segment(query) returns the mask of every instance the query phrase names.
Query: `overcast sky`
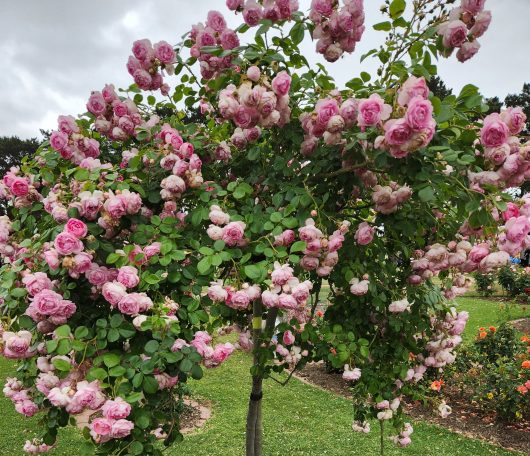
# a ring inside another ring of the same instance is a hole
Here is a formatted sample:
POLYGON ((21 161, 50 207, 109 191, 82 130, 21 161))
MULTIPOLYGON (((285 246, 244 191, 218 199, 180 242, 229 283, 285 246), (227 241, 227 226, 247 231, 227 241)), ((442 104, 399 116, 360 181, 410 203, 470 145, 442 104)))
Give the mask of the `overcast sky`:
MULTIPOLYGON (((100 90, 105 83, 113 83, 118 87, 127 87, 132 81, 125 68, 132 42, 140 38, 148 38, 155 42, 163 39, 174 44, 193 24, 205 20, 208 10, 217 9, 223 12, 231 26, 237 26, 241 19, 225 9, 225 0, 96 0, 79 2, 70 0, 0 0, 3 4, 0 23, 0 135, 18 135, 23 138, 38 136, 40 128, 54 129, 58 115, 84 113, 86 101, 91 90, 100 90)), ((530 46, 530 0, 489 0, 485 6, 494 13, 491 29, 481 38, 482 48, 477 56, 465 64, 458 63, 454 57, 439 63, 440 74, 448 86, 457 90, 469 82, 479 86, 484 95, 504 98, 505 94, 520 92, 524 82, 530 82, 530 60, 528 50, 530 46)), ((356 52, 327 67, 340 84, 364 71, 372 71, 377 65, 370 59, 359 65, 359 56, 380 43, 384 33, 371 30, 371 26, 381 20, 379 10, 381 0, 365 0, 367 30, 356 52)), ((307 54, 314 56, 313 45, 308 39, 304 46, 307 54)), ((310 0, 299 0, 304 10, 308 8, 310 0)), ((310 61, 323 61, 315 56, 310 61)))

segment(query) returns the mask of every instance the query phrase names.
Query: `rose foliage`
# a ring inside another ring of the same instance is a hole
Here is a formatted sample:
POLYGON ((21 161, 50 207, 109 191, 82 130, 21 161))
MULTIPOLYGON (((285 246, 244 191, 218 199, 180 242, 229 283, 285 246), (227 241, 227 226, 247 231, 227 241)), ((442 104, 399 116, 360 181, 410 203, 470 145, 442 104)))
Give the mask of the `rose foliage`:
POLYGON ((126 67, 135 83, 123 91, 109 84, 89 96, 86 114, 59 116, 57 129, 35 154, 2 178, 0 196, 8 202, 10 215, 0 219, 2 322, 2 354, 19 362, 16 374, 3 388, 20 414, 43 416, 44 434, 24 446, 28 453, 45 452, 55 444, 58 428, 71 423, 82 429, 87 440, 82 453, 161 455, 161 447, 181 440, 179 418, 188 378, 201 379, 203 368, 216 368, 237 348, 253 351, 252 383, 247 430, 247 454, 261 454, 261 380, 269 378, 286 384, 282 371, 299 369, 308 361, 324 359, 351 381, 354 405, 353 430, 369 433, 371 417, 395 428, 394 442, 404 447, 411 442, 412 427, 404 421, 400 400, 405 396, 419 397, 422 377, 453 362, 468 315, 453 308, 452 299, 467 289, 465 273, 493 271, 530 244, 530 197, 515 200, 503 190, 524 183, 530 176, 530 146, 518 136, 526 122, 519 107, 483 117, 488 110, 477 88, 467 84, 458 95, 440 99, 429 92, 426 81, 437 72, 435 61, 456 51, 460 61, 472 57, 491 18, 482 0, 465 0, 453 11, 439 0, 388 1, 381 10, 388 19, 373 27, 389 34, 384 45, 365 54, 382 64, 375 77, 363 72, 339 89, 323 64, 310 66, 298 46, 308 36, 329 63, 352 53, 365 28, 363 0, 313 0, 306 16, 295 0, 227 0, 227 7, 245 22, 232 31, 221 13, 211 10, 204 24, 194 25, 181 43, 135 41, 126 67), (238 344, 213 343, 211 333, 230 326, 240 332, 238 344), (318 307, 322 290, 329 290, 329 308, 318 307))

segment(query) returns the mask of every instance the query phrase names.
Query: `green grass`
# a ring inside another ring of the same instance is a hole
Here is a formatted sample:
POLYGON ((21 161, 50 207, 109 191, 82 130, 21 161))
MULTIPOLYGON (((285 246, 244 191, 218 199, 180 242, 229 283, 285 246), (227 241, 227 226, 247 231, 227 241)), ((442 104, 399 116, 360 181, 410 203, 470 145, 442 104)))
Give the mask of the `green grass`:
POLYGON ((530 318, 530 306, 496 301, 473 297, 462 297, 457 299, 458 306, 458 310, 465 310, 469 312, 469 317, 463 337, 466 342, 473 340, 476 336, 480 327, 498 326, 502 323, 513 320, 526 317, 530 318))
MULTIPOLYGON (((377 423, 372 424, 373 432, 368 435, 360 435, 351 431, 352 409, 349 401, 336 395, 307 385, 294 379, 285 388, 271 381, 265 382, 264 395, 264 417, 265 436, 264 455, 269 456, 291 455, 308 456, 332 455, 336 456, 359 455, 374 456, 378 454, 378 434, 377 423)), ((216 369, 208 371, 201 381, 190 383, 197 396, 211 402, 213 409, 213 416, 203 429, 186 437, 183 443, 175 445, 167 454, 171 455, 228 456, 239 456, 244 454, 245 420, 250 383, 249 377, 250 357, 243 353, 236 353, 224 364, 216 369)), ((420 423, 414 423, 413 445, 405 449, 396 448, 391 442, 386 442, 386 455, 435 456, 513 455, 514 453, 448 431, 441 427, 420 423)), ((0 456, 23 456, 22 447, 25 441, 39 434, 38 418, 27 419, 15 412, 12 402, 2 396, 0 400, 0 410, 3 424, 0 428, 0 456)), ((468 341, 474 337, 479 326, 497 325, 503 321, 530 315, 530 309, 518 305, 505 310, 506 304, 474 298, 458 298, 459 310, 470 311, 470 318, 463 338, 468 341)), ((58 448, 48 454, 52 455, 70 456, 76 454, 82 439, 76 430, 68 428, 61 431, 58 448)), ((12 362, 1 359, 0 364, 0 380, 3 384, 5 377, 13 374, 12 362)))

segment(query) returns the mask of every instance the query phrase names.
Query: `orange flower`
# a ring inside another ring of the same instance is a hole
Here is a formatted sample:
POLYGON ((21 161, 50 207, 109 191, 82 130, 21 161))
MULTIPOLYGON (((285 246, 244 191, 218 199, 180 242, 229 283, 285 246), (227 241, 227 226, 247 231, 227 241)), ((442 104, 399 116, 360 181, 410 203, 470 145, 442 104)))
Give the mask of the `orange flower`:
POLYGON ((486 337, 487 337, 487 332, 483 331, 482 330, 479 334, 479 338, 482 339, 486 337))
POLYGON ((485 331, 485 328, 484 327, 480 327, 479 330, 481 332, 485 331))
POLYGON ((520 340, 523 342, 528 342, 529 340, 527 336, 528 335, 525 335, 521 336, 520 340))
POLYGON ((527 388, 530 389, 530 380, 529 380, 523 385, 527 388))
POLYGON ((492 326, 490 326, 489 329, 491 332, 495 332, 496 331, 496 327, 492 326))
POLYGON ((320 318, 323 317, 323 312, 319 310, 319 311, 316 312, 316 316, 320 318))
POLYGON ((528 388, 525 387, 527 386, 521 385, 516 388, 519 393, 524 395, 528 392, 528 388))
POLYGON ((440 391, 445 382, 442 380, 436 380, 432 382, 430 388, 434 391, 440 391))
POLYGON ((526 360, 522 362, 522 368, 525 369, 530 369, 530 360, 526 360))

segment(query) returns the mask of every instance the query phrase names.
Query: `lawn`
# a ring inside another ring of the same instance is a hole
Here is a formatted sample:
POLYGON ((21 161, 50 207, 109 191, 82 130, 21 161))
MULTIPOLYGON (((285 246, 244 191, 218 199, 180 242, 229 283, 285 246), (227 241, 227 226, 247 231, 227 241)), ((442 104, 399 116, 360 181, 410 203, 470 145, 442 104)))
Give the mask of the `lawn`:
MULTIPOLYGON (((333 455, 337 456, 354 455, 365 455, 370 456, 378 454, 378 433, 374 431, 368 435, 355 434, 351 429, 351 406, 348 400, 305 384, 294 379, 287 387, 282 387, 271 381, 266 382, 264 394, 265 456, 293 455, 308 456, 333 455)), ((244 424, 249 387, 248 373, 251 359, 245 353, 236 353, 224 364, 215 370, 209 371, 201 381, 192 383, 192 388, 197 396, 211 402, 213 407, 213 417, 202 430, 186 437, 185 441, 168 451, 168 455, 241 456, 244 452, 244 424)), ((399 449, 387 441, 386 455, 444 456, 501 455, 517 454, 452 433, 440 427, 416 422, 413 444, 405 449, 399 449)), ((37 418, 27 419, 16 413, 10 401, 2 397, 0 403, 4 426, 0 427, 0 455, 11 456, 22 455, 22 445, 38 428, 37 418)), ((475 333, 474 326, 497 324, 507 314, 500 310, 497 302, 464 298, 459 300, 461 309, 469 310, 471 315, 466 338, 471 339, 475 333)), ((71 428, 61 432, 59 448, 49 453, 53 455, 74 456, 82 439, 71 428)), ((12 365, 8 360, 0 360, 0 381, 13 373, 12 365)), ((375 430, 377 423, 372 423, 375 430)))

